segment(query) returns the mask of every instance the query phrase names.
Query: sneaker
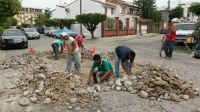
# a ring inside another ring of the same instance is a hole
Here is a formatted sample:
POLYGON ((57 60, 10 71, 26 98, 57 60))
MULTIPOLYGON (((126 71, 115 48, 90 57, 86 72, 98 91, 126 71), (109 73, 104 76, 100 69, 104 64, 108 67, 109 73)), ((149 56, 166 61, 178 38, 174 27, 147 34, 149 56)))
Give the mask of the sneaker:
POLYGON ((77 71, 78 73, 83 74, 83 72, 81 71, 77 71))
POLYGON ((168 57, 165 59, 170 60, 172 59, 168 57))
POLYGON ((70 71, 66 71, 67 74, 70 74, 70 71))

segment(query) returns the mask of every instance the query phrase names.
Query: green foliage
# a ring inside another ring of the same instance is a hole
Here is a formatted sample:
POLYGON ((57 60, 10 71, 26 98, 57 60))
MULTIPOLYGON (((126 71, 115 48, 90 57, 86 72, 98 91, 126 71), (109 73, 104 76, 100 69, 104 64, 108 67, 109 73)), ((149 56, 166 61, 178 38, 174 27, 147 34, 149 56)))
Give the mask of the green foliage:
POLYGON ((0 27, 1 26, 6 29, 10 28, 12 26, 16 26, 17 24, 17 20, 14 18, 10 17, 8 18, 4 21, 0 23, 0 27))
POLYGON ((45 21, 46 17, 44 14, 38 14, 37 18, 35 20, 35 26, 39 26, 37 27, 44 26, 45 25, 45 21))
POLYGON ((198 23, 195 23, 195 29, 198 28, 200 28, 200 22, 196 22, 198 23))
POLYGON ((0 0, 0 21, 5 20, 6 20, 7 17, 11 17, 18 13, 21 8, 21 0, 0 0))
POLYGON ((46 8, 44 14, 48 20, 49 19, 51 18, 52 12, 50 9, 51 8, 46 8))
POLYGON ((0 34, 2 34, 4 29, 1 25, 0 28, 0 34))
POLYGON ((71 24, 74 24, 75 22, 75 20, 73 19, 46 19, 45 22, 45 26, 50 27, 51 26, 58 27, 58 26, 62 29, 64 27, 68 27, 66 28, 71 29, 71 24))
POLYGON ((152 19, 153 15, 152 14, 156 7, 155 2, 156 4, 156 0, 138 0, 134 2, 134 6, 136 4, 138 7, 138 11, 141 12, 140 16, 142 17, 140 18, 148 19, 152 19))
POLYGON ((21 26, 24 28, 26 28, 30 25, 26 23, 22 23, 21 26))
POLYGON ((179 18, 183 17, 183 8, 180 6, 175 7, 174 9, 170 10, 169 17, 171 21, 173 18, 179 18))
POLYGON ((152 20, 155 22, 160 22, 162 19, 162 13, 159 11, 154 11, 152 14, 152 20))
POLYGON ((75 23, 75 19, 61 19, 60 22, 61 20, 61 25, 62 25, 68 28, 69 29, 71 29, 71 24, 74 24, 75 23))
POLYGON ((107 17, 106 21, 106 25, 108 29, 109 30, 113 30, 114 25, 115 21, 114 19, 107 17))
POLYGON ((94 32, 96 29, 98 24, 101 22, 105 21, 107 19, 107 15, 106 14, 96 13, 89 13, 87 14, 77 15, 76 17, 76 21, 83 24, 86 28, 89 32, 90 30, 90 32, 92 36, 93 39, 94 36, 94 32))
POLYGON ((9 17, 7 20, 8 23, 9 21, 10 26, 16 26, 18 22, 15 18, 9 17))
POLYGON ((198 2, 193 2, 189 8, 189 12, 191 12, 196 15, 199 16, 200 14, 200 3, 198 2))

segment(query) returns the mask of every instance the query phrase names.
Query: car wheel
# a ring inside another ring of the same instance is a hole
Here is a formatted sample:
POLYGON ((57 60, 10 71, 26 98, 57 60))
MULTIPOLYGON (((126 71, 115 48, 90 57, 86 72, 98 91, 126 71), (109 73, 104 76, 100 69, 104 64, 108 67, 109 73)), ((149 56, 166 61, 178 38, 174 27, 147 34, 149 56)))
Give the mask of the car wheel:
POLYGON ((0 44, 0 48, 1 50, 5 50, 6 48, 7 47, 2 47, 2 44, 0 44))
POLYGON ((26 46, 24 46, 24 49, 27 49, 28 47, 28 42, 26 46))

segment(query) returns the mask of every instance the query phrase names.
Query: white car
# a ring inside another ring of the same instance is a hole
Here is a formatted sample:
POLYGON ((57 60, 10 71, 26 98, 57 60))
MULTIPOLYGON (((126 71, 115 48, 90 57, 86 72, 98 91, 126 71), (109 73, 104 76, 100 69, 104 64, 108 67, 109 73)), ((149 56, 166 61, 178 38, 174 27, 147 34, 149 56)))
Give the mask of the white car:
POLYGON ((193 34, 195 31, 195 24, 193 23, 178 23, 176 26, 176 42, 180 42, 187 41, 187 38, 192 37, 192 42, 194 42, 193 34))
POLYGON ((54 36, 53 33, 59 31, 61 29, 58 27, 49 27, 49 30, 47 30, 47 36, 54 36))

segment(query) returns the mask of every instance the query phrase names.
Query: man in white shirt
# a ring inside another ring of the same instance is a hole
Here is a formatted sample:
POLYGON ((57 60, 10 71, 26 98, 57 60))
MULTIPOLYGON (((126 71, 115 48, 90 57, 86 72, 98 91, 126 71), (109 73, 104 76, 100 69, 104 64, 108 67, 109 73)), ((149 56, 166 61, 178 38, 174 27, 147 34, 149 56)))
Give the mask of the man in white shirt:
POLYGON ((72 64, 72 60, 73 60, 75 64, 74 63, 75 71, 82 73, 81 69, 80 58, 79 53, 79 49, 73 37, 71 37, 66 33, 62 32, 64 33, 61 33, 61 35, 64 41, 64 45, 66 45, 68 49, 67 59, 67 63, 66 72, 69 73, 70 73, 72 64))

